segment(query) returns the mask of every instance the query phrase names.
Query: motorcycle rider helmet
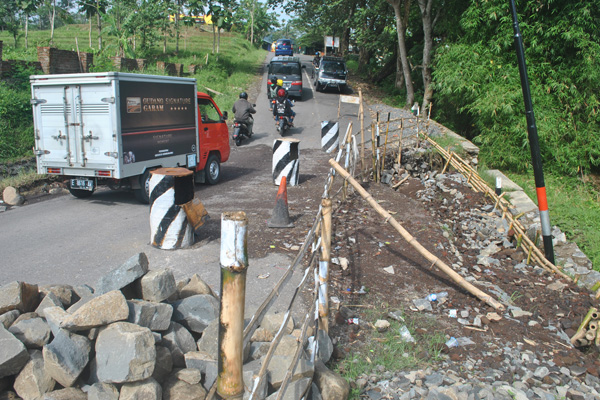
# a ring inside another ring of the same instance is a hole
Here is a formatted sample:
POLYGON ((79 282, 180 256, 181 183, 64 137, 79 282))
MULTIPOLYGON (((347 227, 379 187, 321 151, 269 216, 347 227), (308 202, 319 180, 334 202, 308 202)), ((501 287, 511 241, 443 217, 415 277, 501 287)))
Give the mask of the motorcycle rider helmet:
POLYGON ((315 55, 318 56, 320 55, 320 52, 317 51, 315 55))
POLYGON ((283 81, 282 79, 278 79, 277 82, 277 86, 283 86, 283 81))
POLYGON ((242 92, 241 94, 240 92, 239 98, 242 99, 246 99, 247 101, 248 97, 248 96, 246 92, 242 92))
POLYGON ((284 89, 279 89, 277 93, 278 97, 285 97, 285 93, 286 94, 284 89))

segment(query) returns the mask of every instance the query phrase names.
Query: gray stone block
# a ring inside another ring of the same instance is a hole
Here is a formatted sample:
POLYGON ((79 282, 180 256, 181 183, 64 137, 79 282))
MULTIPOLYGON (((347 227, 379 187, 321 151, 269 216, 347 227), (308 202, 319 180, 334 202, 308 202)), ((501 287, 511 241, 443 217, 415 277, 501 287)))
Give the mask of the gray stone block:
POLYGON ((14 388, 17 394, 24 400, 34 400, 42 397, 45 393, 50 392, 54 389, 56 382, 46 371, 44 367, 44 362, 42 352, 38 350, 33 350, 29 352, 30 360, 15 379, 14 388))
POLYGON ((3 313, 5 314, 0 315, 0 325, 1 325, 6 329, 8 329, 15 321, 19 316, 20 315, 20 311, 16 310, 12 310, 10 311, 3 313))
POLYGON ((60 330, 52 342, 44 346, 43 351, 43 355, 46 371, 59 383, 65 387, 69 387, 73 385, 89 361, 89 357, 91 348, 91 343, 86 337, 71 333, 65 330, 60 330))
POLYGON ((155 346, 156 352, 156 358, 155 367, 152 376, 158 382, 162 383, 168 375, 172 372, 173 366, 173 362, 171 352, 168 348, 161 346, 155 346))
POLYGON ((178 400, 182 399, 191 400, 205 400, 207 392, 200 383, 193 385, 178 379, 174 376, 170 376, 163 385, 163 400, 178 400))
POLYGON ((123 384, 120 393, 119 400, 162 400, 162 387, 155 379, 150 378, 143 381, 123 384))
MULTIPOLYGON (((284 320, 285 314, 281 313, 267 313, 263 318, 262 322, 260 323, 260 327, 265 329, 270 332, 274 335, 278 332, 284 320)), ((284 334, 290 334, 294 331, 295 323, 291 315, 284 329, 284 334)))
POLYGON ((203 376, 203 386, 209 391, 218 376, 218 365, 217 360, 210 355, 200 351, 185 353, 185 361, 187 368, 192 368, 200 371, 203 376))
POLYGON ((149 328, 153 331, 163 331, 168 329, 173 312, 173 308, 170 304, 153 302, 138 300, 129 300, 127 303, 129 310, 128 322, 149 328))
POLYGON ((348 381, 336 373, 328 369, 318 358, 315 363, 315 368, 314 381, 321 395, 325 399, 347 399, 350 391, 350 387, 348 381))
POLYGON ((99 382, 92 385, 87 392, 87 400, 119 400, 119 392, 115 385, 107 383, 103 383, 99 382))
POLYGON ((79 297, 71 285, 61 284, 55 284, 49 285, 40 286, 39 291, 44 297, 51 293, 62 303, 63 308, 67 308, 77 301, 79 297))
POLYGON ((121 383, 139 381, 151 377, 155 366, 156 354, 152 332, 147 328, 124 322, 116 322, 101 330, 96 341, 96 354, 97 376, 100 381, 110 383, 121 383))
MULTIPOLYGON (((292 362, 292 358, 284 356, 273 356, 267 368, 269 375, 269 382, 274 389, 278 390, 292 362)), ((314 367, 310 361, 300 358, 297 363, 294 373, 292 377, 292 381, 306 377, 313 377, 314 367)))
POLYGON ((35 312, 42 317, 45 317, 44 310, 50 307, 59 307, 64 309, 64 305, 60 300, 53 292, 48 292, 44 297, 36 309, 35 312))
POLYGON ((21 312, 31 312, 39 305, 39 293, 37 285, 32 285, 22 282, 14 281, 0 288, 0 314, 13 310, 18 310, 21 312))
POLYGON ((208 284, 203 281, 198 274, 194 274, 191 279, 188 280, 178 291, 179 300, 196 295, 205 294, 212 295, 213 297, 217 297, 213 291, 208 284))
POLYGON ((114 290, 100 296, 93 298, 83 305, 72 314, 67 316, 60 322, 60 327, 72 331, 88 330, 92 328, 127 319, 129 314, 129 309, 124 295, 118 290, 114 290))
POLYGON ((197 349, 200 351, 210 355, 215 359, 217 358, 218 354, 218 339, 219 319, 217 318, 211 322, 203 332, 201 338, 197 342, 197 349))
POLYGON ((152 270, 145 274, 140 280, 140 292, 142 299, 147 301, 160 302, 167 299, 175 293, 176 293, 176 284, 172 269, 165 268, 160 270, 152 270))
POLYGON ((283 335, 275 350, 274 355, 293 356, 295 353, 299 345, 297 338, 291 335, 283 335))
POLYGON ((0 327, 0 378, 7 376, 16 375, 25 365, 29 359, 29 355, 23 343, 20 341, 11 333, 3 327, 0 327))
MULTIPOLYGON (((307 377, 289 383, 285 389, 285 391, 281 399, 284 400, 295 400, 303 398, 309 389, 311 385, 312 379, 307 377)), ((267 397, 267 400, 277 400, 280 391, 278 391, 267 397)))
POLYGON ((62 389, 51 392, 44 395, 43 400, 87 400, 88 398, 86 394, 81 389, 77 388, 70 387, 68 388, 62 389))
POLYGON ((55 336, 61 331, 60 325, 63 320, 69 316, 69 315, 66 311, 59 307, 49 307, 44 310, 45 319, 53 333, 55 336))
POLYGON ((119 267, 111 271, 106 275, 99 279, 95 287, 95 294, 102 294, 107 293, 113 290, 119 290, 134 282, 148 272, 148 261, 147 257, 144 253, 140 253, 132 257, 119 267))
POLYGON ((24 320, 14 323, 8 330, 28 348, 37 348, 41 349, 44 345, 48 343, 50 339, 50 335, 51 331, 49 325, 41 318, 33 318, 24 320))
POLYGON ((164 332, 161 344, 169 349, 171 352, 174 367, 185 368, 185 363, 184 354, 188 352, 196 350, 196 344, 192 335, 186 328, 176 322, 172 322, 168 330, 164 332))
POLYGON ((175 302, 173 304, 174 309, 172 319, 184 325, 190 330, 197 333, 202 333, 210 323, 218 317, 219 303, 212 295, 195 295, 175 302))

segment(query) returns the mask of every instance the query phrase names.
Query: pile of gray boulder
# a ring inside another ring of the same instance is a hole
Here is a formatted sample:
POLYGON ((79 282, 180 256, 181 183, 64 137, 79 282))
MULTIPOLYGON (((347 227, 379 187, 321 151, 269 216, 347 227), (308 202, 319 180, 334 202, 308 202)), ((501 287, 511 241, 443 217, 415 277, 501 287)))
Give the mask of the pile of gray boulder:
MULTIPOLYGON (((170 269, 149 270, 146 254, 140 253, 98 280, 93 289, 89 286, 52 285, 42 286, 20 282, 12 282, 0 288, 0 399, 106 399, 187 399, 204 399, 217 378, 219 300, 211 288, 196 275, 188 279, 176 281, 170 269)), ((307 394, 309 399, 347 399, 349 387, 346 381, 331 371, 324 365, 333 350, 328 335, 319 335, 319 357, 313 365, 308 354, 300 359, 283 399, 298 399, 300 394, 307 394)), ((283 322, 283 314, 267 314, 253 335, 249 345, 245 348, 244 381, 246 388, 243 398, 248 398, 270 344, 283 322)), ((275 398, 300 342, 300 332, 291 318, 267 369, 267 382, 257 398, 275 398)))

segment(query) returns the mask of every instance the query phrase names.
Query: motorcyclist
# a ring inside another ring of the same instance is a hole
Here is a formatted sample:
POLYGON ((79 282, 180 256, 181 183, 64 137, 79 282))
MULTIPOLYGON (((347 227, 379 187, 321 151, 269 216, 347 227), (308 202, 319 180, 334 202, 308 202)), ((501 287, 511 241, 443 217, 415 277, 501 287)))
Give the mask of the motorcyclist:
POLYGON ((277 80, 274 76, 270 80, 270 84, 268 88, 267 95, 268 93, 268 98, 270 101, 270 108, 268 109, 272 110, 273 108, 273 103, 275 100, 277 96, 277 91, 282 88, 282 87, 278 85, 277 80))
POLYGON ((273 109, 273 115, 277 124, 277 115, 282 114, 285 116, 289 117, 289 123, 290 127, 294 127, 293 122, 296 113, 292 110, 293 104, 287 97, 287 92, 283 88, 278 90, 275 105, 273 109))
POLYGON ((276 92, 277 94, 279 91, 279 89, 283 89, 285 91, 285 95, 287 99, 288 94, 287 90, 283 87, 283 80, 281 79, 277 79, 277 84, 278 88, 276 92))
POLYGON ((320 52, 317 51, 314 58, 313 59, 313 64, 315 68, 319 68, 320 63, 321 59, 320 56, 320 52))
POLYGON ((251 136, 253 132, 253 118, 251 114, 257 113, 252 105, 248 101, 248 96, 246 92, 241 92, 239 98, 234 104, 232 110, 235 115, 235 120, 246 124, 248 131, 249 136, 251 136))

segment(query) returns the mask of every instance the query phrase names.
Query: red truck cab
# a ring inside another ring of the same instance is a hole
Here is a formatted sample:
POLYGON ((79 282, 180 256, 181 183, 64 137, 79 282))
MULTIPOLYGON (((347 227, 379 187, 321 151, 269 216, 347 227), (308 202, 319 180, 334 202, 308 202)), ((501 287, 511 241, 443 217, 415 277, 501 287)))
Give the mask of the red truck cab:
POLYGON ((196 169, 197 182, 206 182, 212 184, 216 183, 220 177, 220 163, 228 161, 230 153, 229 135, 227 126, 225 122, 227 118, 227 111, 223 114, 212 98, 207 93, 197 92, 198 110, 199 159, 196 169))

